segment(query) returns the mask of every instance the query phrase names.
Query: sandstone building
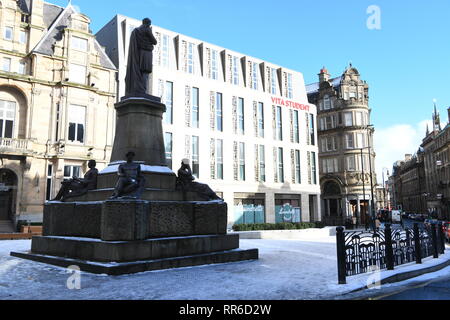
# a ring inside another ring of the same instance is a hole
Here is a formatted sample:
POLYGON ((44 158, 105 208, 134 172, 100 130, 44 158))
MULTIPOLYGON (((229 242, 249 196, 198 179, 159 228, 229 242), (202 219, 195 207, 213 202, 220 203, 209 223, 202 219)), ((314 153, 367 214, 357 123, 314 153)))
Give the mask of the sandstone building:
POLYGON ((115 112, 116 68, 96 40, 89 27, 90 21, 88 17, 76 11, 70 4, 65 8, 38 0, 1 0, 0 5, 0 221, 7 221, 10 226, 20 220, 41 221, 44 202, 55 195, 62 180, 74 176, 82 176, 86 169, 86 162, 90 159, 96 159, 100 170, 109 160, 114 131, 115 112))
MULTIPOLYGON (((427 127, 426 133, 417 152, 413 157, 409 156, 403 161, 397 161, 394 165, 394 171, 392 176, 390 177, 392 193, 394 197, 394 205, 402 209, 407 212, 428 214, 435 218, 450 220, 450 122, 443 129, 441 126, 440 116, 435 105, 432 117, 432 128, 427 127)), ((448 108, 449 118, 450 120, 450 108, 448 108)))
POLYGON ((407 154, 403 161, 398 161, 394 164, 392 178, 393 176, 393 189, 396 192, 395 197, 394 208, 399 208, 404 211, 410 213, 427 213, 426 196, 426 183, 424 163, 424 153, 422 148, 420 148, 415 155, 407 154))
POLYGON ((319 82, 307 86, 308 99, 311 104, 317 105, 318 109, 317 121, 318 127, 319 160, 322 207, 322 218, 327 224, 334 225, 341 224, 350 219, 357 224, 366 224, 370 215, 371 197, 371 183, 374 189, 377 184, 374 164, 375 158, 373 147, 373 139, 374 129, 370 125, 369 88, 367 83, 361 79, 358 70, 350 65, 341 76, 332 79, 324 67, 319 74, 319 82))

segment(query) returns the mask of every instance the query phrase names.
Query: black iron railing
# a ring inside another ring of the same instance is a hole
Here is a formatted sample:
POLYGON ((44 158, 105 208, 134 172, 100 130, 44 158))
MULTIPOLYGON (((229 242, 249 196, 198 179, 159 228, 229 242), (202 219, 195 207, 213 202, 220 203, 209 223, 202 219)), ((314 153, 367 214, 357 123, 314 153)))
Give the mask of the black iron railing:
POLYGON ((346 277, 371 271, 375 268, 392 270, 397 266, 412 262, 421 263, 423 258, 431 256, 438 258, 439 254, 443 254, 445 249, 445 240, 441 224, 432 224, 428 230, 420 230, 416 222, 413 229, 394 229, 393 231, 388 223, 383 231, 356 231, 346 232, 343 227, 337 227, 336 239, 337 241, 338 275, 339 284, 346 284, 346 277))

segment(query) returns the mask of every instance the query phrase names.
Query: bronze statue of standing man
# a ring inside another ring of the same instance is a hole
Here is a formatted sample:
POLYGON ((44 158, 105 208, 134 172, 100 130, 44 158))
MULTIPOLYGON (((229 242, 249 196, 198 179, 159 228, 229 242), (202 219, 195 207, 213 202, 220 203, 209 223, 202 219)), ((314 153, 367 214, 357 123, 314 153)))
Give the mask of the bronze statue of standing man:
POLYGON ((151 25, 151 20, 148 18, 144 18, 141 26, 133 30, 130 38, 127 69, 125 81, 126 85, 125 92, 125 97, 140 97, 148 95, 148 91, 149 74, 152 73, 153 59, 153 54, 152 52, 157 42, 152 32, 151 25))

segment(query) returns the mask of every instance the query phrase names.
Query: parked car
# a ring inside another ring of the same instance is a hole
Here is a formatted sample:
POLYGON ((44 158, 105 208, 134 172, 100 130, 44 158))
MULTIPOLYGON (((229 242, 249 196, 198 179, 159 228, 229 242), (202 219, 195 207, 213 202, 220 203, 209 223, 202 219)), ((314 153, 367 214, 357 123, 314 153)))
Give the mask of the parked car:
POLYGON ((416 214, 412 213, 408 213, 408 218, 414 220, 415 220, 416 214))
POLYGON ((416 214, 414 218, 414 220, 420 221, 424 222, 422 221, 426 221, 424 220, 428 218, 429 217, 425 214, 416 214))
POLYGON ((447 242, 450 242, 450 223, 448 220, 447 222, 443 222, 443 229, 445 237, 447 242))

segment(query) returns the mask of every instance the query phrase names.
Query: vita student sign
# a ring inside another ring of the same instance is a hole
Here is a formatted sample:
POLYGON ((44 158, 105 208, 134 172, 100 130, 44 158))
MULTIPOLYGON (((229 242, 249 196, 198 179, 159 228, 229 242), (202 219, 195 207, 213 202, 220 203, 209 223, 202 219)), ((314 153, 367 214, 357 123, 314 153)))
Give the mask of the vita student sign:
POLYGON ((309 112, 311 106, 303 104, 295 102, 290 100, 286 100, 282 98, 276 97, 272 97, 272 103, 280 106, 284 106, 300 110, 307 111, 309 112))

